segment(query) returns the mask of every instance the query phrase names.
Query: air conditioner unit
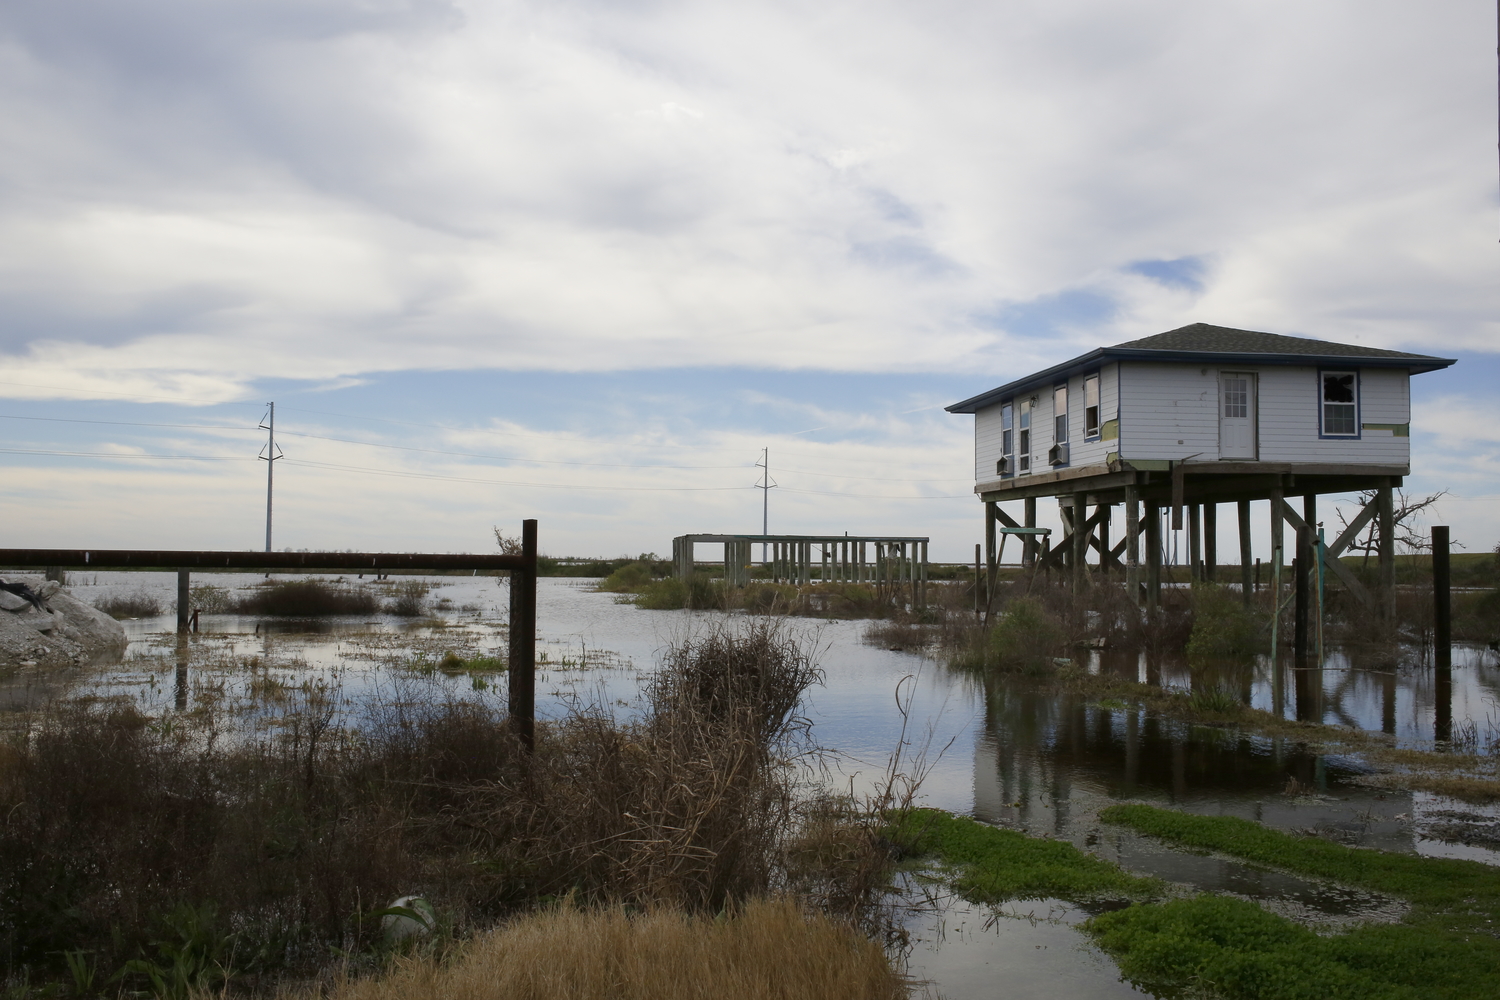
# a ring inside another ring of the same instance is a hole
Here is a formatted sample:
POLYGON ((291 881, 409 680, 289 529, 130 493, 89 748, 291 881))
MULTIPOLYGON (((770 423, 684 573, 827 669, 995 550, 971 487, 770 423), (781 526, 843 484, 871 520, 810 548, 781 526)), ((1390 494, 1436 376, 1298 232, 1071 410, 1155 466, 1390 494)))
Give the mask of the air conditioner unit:
POLYGON ((1007 456, 999 459, 996 463, 996 474, 1002 476, 1011 474, 1011 459, 1007 456))
POLYGON ((1066 442, 1053 445, 1049 450, 1048 455, 1049 464, 1055 467, 1068 465, 1069 459, 1069 446, 1066 442))

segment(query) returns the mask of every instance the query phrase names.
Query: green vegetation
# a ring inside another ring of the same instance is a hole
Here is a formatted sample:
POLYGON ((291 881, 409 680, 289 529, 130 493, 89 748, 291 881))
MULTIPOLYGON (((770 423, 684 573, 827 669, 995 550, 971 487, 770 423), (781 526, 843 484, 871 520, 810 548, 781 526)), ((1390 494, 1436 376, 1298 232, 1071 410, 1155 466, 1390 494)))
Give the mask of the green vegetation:
POLYGON ((598 585, 598 590, 619 593, 632 593, 637 592, 658 578, 649 562, 635 561, 619 566, 611 571, 598 585))
POLYGON ((291 617, 306 617, 347 614, 371 614, 379 611, 379 601, 375 595, 365 590, 335 584, 319 579, 278 581, 261 586, 234 602, 231 609, 234 613, 244 614, 291 617))
POLYGON ((450 650, 435 664, 435 669, 445 674, 454 675, 465 673, 483 673, 508 670, 508 665, 504 657, 499 655, 477 656, 465 658, 450 650))
POLYGON ((1160 896, 1165 887, 1159 880, 1129 875, 1116 865, 1079 850, 1067 842, 1036 838, 932 809, 913 809, 891 833, 890 840, 908 846, 909 854, 933 856, 954 870, 953 887, 971 902, 993 903, 1015 898, 1028 899, 1055 898, 1076 901, 1094 899, 1140 899, 1160 896))
POLYGON ((724 587, 701 575, 696 575, 687 581, 672 577, 654 581, 639 589, 635 601, 638 607, 654 610, 676 610, 685 608, 695 610, 719 609, 724 607, 724 587))
POLYGON ((988 661, 999 666, 1034 673, 1043 672, 1052 666, 1051 659, 1063 649, 1067 636, 1062 622, 1036 597, 1020 597, 1009 602, 988 636, 987 647, 988 661))
POLYGON ((1400 924, 1360 926, 1344 934, 1322 936, 1240 899, 1206 896, 1130 908, 1097 916, 1084 925, 1117 960, 1125 977, 1154 990, 1206 985, 1224 996, 1281 1000, 1356 998, 1456 1000, 1500 994, 1500 941, 1493 922, 1500 914, 1500 871, 1480 863, 1356 849, 1315 838, 1291 836, 1236 817, 1197 816, 1141 805, 1116 805, 1101 811, 1100 818, 1191 849, 1222 851, 1254 863, 1402 897, 1413 907, 1400 924))
POLYGON ((1239 594, 1213 584, 1199 584, 1194 586, 1191 597, 1193 623, 1186 649, 1188 657, 1193 660, 1241 657, 1256 652, 1267 643, 1260 633, 1256 617, 1246 609, 1239 594))
POLYGON ((162 614, 164 610, 162 603, 156 596, 144 590, 139 590, 131 594, 106 597, 95 602, 95 607, 100 611, 116 619, 130 619, 154 617, 162 614))
POLYGON ((401 617, 417 617, 427 613, 426 596, 429 591, 428 585, 418 580, 405 580, 395 582, 392 587, 392 598, 383 609, 388 613, 401 617))

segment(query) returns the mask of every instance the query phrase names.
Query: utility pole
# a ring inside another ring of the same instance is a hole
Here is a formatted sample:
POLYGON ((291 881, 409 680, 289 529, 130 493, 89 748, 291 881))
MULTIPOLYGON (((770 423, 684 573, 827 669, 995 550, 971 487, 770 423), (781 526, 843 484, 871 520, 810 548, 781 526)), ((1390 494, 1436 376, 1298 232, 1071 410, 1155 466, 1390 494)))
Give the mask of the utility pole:
POLYGON ((268 404, 268 413, 259 426, 268 431, 268 441, 259 457, 267 462, 266 541, 265 551, 269 553, 272 549, 273 474, 274 462, 283 456, 274 439, 274 401, 268 404))
MULTIPOLYGON (((756 466, 764 469, 763 481, 755 486, 763 491, 763 535, 768 535, 768 502, 769 490, 777 485, 771 479, 769 469, 769 449, 764 447, 761 461, 757 462, 756 466)), ((768 560, 768 548, 767 543, 763 541, 762 552, 762 564, 766 564, 768 560)))

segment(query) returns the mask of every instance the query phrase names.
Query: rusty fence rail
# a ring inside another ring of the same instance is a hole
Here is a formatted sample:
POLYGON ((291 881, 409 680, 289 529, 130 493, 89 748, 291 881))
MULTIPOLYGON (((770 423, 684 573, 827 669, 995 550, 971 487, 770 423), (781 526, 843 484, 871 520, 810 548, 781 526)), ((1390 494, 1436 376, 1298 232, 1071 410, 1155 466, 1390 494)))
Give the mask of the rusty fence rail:
POLYGON ((267 552, 239 551, 81 549, 0 549, 0 567, 123 569, 175 571, 178 577, 177 630, 187 630, 191 570, 207 571, 233 569, 268 570, 440 571, 451 570, 505 570, 511 573, 509 604, 508 710, 522 742, 530 750, 534 742, 537 546, 537 520, 523 520, 520 555, 373 552, 267 552))

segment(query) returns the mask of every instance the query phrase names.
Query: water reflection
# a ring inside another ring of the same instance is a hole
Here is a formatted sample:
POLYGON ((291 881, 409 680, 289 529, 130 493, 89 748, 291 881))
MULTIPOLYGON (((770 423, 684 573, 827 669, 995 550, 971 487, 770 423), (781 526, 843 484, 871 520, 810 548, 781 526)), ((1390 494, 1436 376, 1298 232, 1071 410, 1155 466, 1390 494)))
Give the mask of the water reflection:
POLYGON ((1289 719, 1358 728, 1393 735, 1398 746, 1431 748, 1436 740, 1448 740, 1456 730, 1472 726, 1476 751, 1487 752, 1500 738, 1500 656, 1482 647, 1454 646, 1451 670, 1437 670, 1423 650, 1404 647, 1393 665, 1389 656, 1365 656, 1357 651, 1331 650, 1322 663, 1297 669, 1286 652, 1275 662, 1267 655, 1236 663, 1190 664, 1183 655, 1161 656, 1117 649, 1092 652, 1089 671, 1182 691, 1226 691, 1244 703, 1289 719))

